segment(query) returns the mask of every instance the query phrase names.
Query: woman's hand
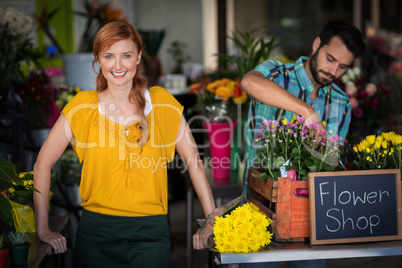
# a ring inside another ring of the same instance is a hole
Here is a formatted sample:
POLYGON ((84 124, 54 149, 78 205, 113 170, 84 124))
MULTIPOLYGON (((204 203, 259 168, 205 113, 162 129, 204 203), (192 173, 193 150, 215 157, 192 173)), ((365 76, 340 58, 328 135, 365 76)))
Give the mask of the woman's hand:
POLYGON ((209 245, 209 244, 208 238, 212 235, 213 231, 213 229, 212 225, 208 223, 203 227, 197 230, 197 231, 193 236, 193 248, 197 250, 201 250, 206 249, 211 247, 213 245, 209 245))
POLYGON ((42 232, 38 232, 38 237, 39 235, 40 240, 51 245, 55 254, 61 254, 66 252, 67 250, 67 241, 65 237, 59 233, 53 232, 49 230, 42 232))

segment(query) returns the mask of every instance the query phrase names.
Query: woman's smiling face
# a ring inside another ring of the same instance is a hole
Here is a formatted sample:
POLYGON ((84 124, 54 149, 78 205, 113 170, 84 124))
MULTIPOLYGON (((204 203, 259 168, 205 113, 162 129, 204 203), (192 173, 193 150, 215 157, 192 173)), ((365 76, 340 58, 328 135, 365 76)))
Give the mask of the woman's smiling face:
POLYGON ((137 66, 140 62, 142 52, 140 50, 139 54, 136 44, 130 39, 125 39, 115 43, 109 48, 100 53, 99 62, 102 72, 107 81, 109 86, 113 85, 119 87, 124 86, 128 84, 131 89, 132 85, 132 81, 137 71, 137 66))

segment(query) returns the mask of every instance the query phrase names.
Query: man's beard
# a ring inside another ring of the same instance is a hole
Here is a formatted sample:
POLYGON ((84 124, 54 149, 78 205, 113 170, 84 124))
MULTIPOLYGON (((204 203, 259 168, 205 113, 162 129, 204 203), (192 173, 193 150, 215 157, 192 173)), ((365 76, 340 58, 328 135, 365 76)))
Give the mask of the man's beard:
POLYGON ((317 50, 316 53, 315 53, 311 56, 309 64, 311 73, 315 82, 319 84, 321 86, 326 86, 332 83, 337 78, 332 75, 332 74, 319 70, 318 63, 318 54, 319 50, 317 50), (329 80, 325 78, 319 76, 319 72, 320 72, 333 79, 329 80))

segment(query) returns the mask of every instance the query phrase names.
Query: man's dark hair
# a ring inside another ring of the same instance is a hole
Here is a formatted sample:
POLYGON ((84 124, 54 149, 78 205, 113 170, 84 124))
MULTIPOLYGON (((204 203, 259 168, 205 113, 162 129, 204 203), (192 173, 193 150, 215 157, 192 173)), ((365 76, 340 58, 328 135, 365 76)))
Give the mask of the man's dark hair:
POLYGON ((356 58, 360 56, 364 53, 365 49, 365 44, 364 44, 362 35, 359 29, 353 25, 345 21, 341 20, 333 20, 326 23, 323 28, 319 36, 321 40, 320 47, 324 46, 329 44, 333 37, 338 36, 342 41, 347 48, 356 58))

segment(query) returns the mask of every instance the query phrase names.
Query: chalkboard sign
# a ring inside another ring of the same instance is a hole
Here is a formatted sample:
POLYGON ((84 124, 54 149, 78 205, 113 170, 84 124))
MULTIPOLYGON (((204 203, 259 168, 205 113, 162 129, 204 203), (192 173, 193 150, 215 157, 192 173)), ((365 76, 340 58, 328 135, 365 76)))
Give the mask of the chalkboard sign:
POLYGON ((312 245, 376 241, 395 240, 402 239, 401 210, 401 177, 399 169, 389 169, 387 170, 343 171, 339 172, 321 172, 309 174, 309 198, 310 220, 310 240, 312 245))

